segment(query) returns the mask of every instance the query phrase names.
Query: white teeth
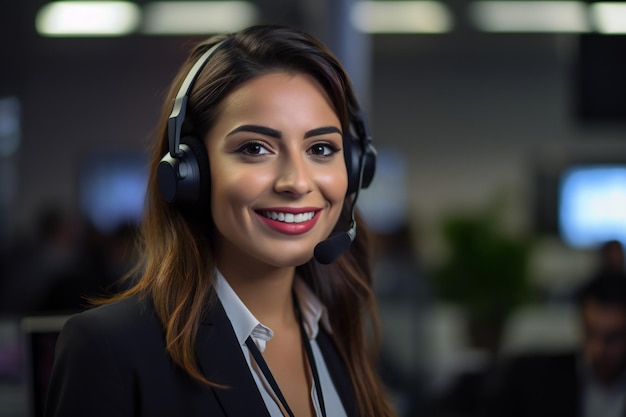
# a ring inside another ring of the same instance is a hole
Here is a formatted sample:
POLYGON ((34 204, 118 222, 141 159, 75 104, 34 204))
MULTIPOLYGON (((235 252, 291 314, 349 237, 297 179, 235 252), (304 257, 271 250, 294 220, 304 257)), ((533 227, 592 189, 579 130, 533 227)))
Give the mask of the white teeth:
POLYGON ((287 223, 300 223, 311 220, 315 213, 313 212, 299 213, 297 214, 280 212, 268 211, 263 211, 262 214, 269 219, 276 220, 287 223))

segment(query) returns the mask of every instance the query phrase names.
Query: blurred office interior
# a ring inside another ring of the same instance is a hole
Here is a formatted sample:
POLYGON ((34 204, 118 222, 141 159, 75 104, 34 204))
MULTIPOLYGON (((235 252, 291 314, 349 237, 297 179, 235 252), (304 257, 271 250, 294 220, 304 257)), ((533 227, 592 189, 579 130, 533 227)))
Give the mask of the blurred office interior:
POLYGON ((400 416, 476 416, 480 394, 469 390, 450 407, 440 406, 462 375, 476 374, 508 356, 529 352, 574 349, 581 340, 573 292, 600 267, 602 244, 612 240, 626 244, 626 5, 619 2, 569 1, 471 1, 251 0, 247 2, 172 2, 173 9, 159 10, 170 3, 145 0, 119 2, 129 14, 112 20, 125 22, 114 34, 70 33, 74 30, 99 27, 107 13, 70 11, 66 22, 78 21, 77 29, 55 26, 54 15, 62 2, 35 0, 4 2, 0 7, 0 322, 0 417, 38 416, 44 370, 64 316, 85 306, 82 296, 112 285, 132 261, 132 238, 141 214, 147 150, 167 87, 191 45, 209 35, 257 23, 277 23, 300 27, 320 38, 338 55, 351 75, 379 154, 378 172, 372 187, 362 193, 359 206, 375 233, 375 285, 380 305, 382 332, 381 370, 400 416), (181 15, 193 7, 202 7, 189 18, 181 15), (182 18, 182 28, 164 18, 182 18))

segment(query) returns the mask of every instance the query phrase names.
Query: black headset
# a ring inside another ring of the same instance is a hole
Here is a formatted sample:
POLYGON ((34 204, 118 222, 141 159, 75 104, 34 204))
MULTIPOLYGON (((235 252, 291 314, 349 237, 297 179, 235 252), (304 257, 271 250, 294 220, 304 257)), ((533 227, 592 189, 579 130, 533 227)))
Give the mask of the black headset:
MULTIPOLYGON (((171 113, 168 120, 168 139, 169 151, 162 158, 158 166, 157 180, 160 193, 167 202, 186 207, 194 206, 200 204, 204 196, 210 195, 210 172, 207 152, 202 140, 193 136, 181 136, 182 128, 185 117, 189 95, 194 82, 203 68, 214 53, 225 46, 228 38, 214 45, 199 57, 183 81, 176 95, 171 113)), ((376 152, 362 115, 358 114, 350 114, 350 131, 343 134, 344 159, 347 167, 348 181, 347 195, 354 195, 352 206, 352 226, 346 234, 350 240, 338 255, 334 244, 330 250, 333 259, 320 260, 321 263, 331 263, 346 249, 356 236, 356 223, 354 217, 355 206, 359 191, 369 186, 374 176, 376 164, 376 152)), ((332 237, 318 244, 319 246, 333 239, 332 237)), ((316 248, 316 258, 318 258, 318 248, 316 248)))

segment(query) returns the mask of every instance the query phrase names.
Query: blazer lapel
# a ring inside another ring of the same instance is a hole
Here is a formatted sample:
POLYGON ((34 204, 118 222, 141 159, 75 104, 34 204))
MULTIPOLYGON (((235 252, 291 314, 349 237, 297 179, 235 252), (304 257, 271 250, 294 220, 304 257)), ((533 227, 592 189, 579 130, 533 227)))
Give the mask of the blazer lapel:
POLYGON ((208 380, 225 386, 228 388, 212 388, 226 415, 230 417, 244 417, 252 415, 270 417, 232 328, 220 302, 217 299, 199 327, 196 343, 196 353, 201 369, 208 380))
POLYGON ((321 327, 316 340, 323 355, 328 369, 342 403, 347 416, 351 417, 359 415, 356 398, 350 376, 347 368, 330 336, 321 327))

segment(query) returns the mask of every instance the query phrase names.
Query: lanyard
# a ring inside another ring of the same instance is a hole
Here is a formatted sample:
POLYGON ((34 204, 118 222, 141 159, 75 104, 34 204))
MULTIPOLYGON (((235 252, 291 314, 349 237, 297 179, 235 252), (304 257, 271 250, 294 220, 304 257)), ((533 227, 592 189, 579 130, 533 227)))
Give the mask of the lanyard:
MULTIPOLYGON (((310 343, 303 326, 300 308, 297 299, 294 293, 294 302, 297 315, 300 325, 300 329, 303 342, 314 381, 317 396, 320 407, 322 413, 322 417, 326 417, 326 413, 320 380, 315 360, 310 343)), ((245 341, 256 362, 275 394, 290 417, 295 417, 282 393, 268 366, 250 335, 245 341)))

